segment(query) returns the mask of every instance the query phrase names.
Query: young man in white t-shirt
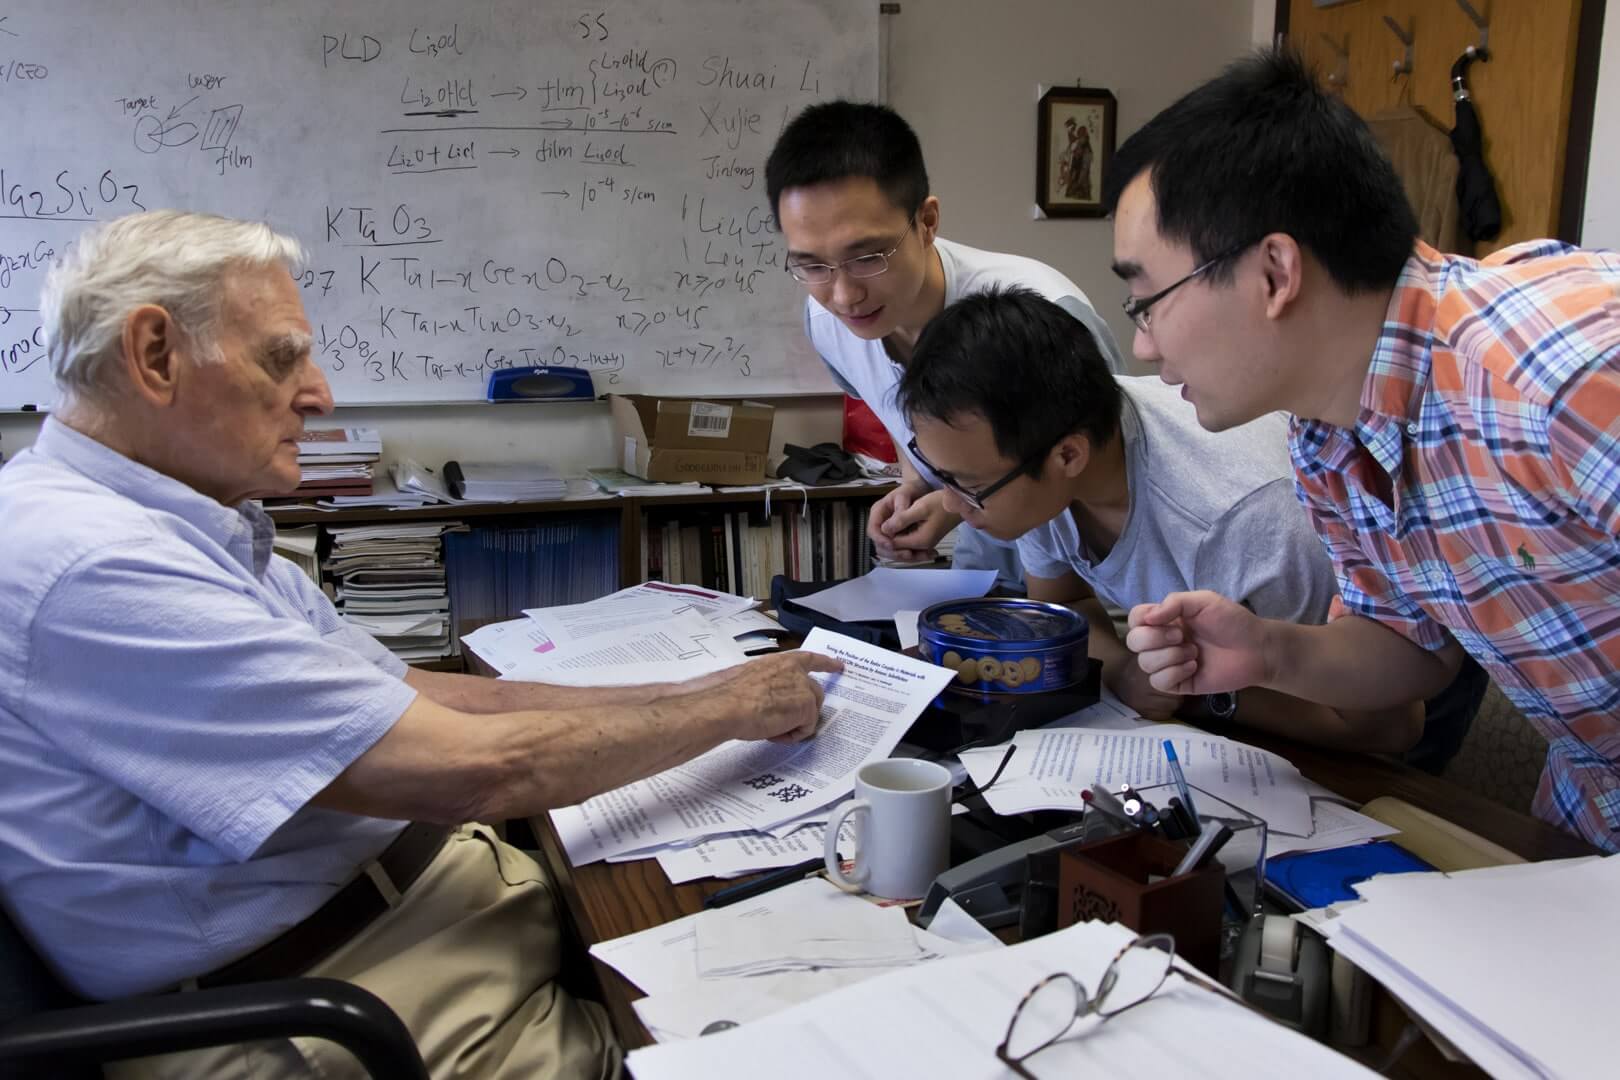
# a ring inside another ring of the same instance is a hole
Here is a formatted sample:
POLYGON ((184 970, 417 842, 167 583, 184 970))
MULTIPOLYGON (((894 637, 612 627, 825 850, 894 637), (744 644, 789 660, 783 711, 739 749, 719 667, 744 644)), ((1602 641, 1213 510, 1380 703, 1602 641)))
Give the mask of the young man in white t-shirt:
POLYGON ((1413 746, 1424 732, 1425 710, 1422 702, 1379 711, 1338 710, 1258 688, 1204 698, 1159 693, 1118 636, 1103 604, 1128 609, 1178 591, 1212 588, 1266 617, 1307 624, 1325 622, 1336 588, 1332 564, 1294 494, 1284 416, 1274 413, 1220 433, 1203 430, 1193 408, 1156 377, 1119 377, 1110 372, 1095 342, 1056 306, 1030 291, 1014 289, 972 296, 950 306, 925 328, 899 386, 899 402, 916 430, 912 452, 941 483, 945 508, 999 540, 1017 542, 1031 598, 1070 605, 1086 616, 1091 630, 1091 655, 1103 663, 1105 685, 1139 714, 1158 720, 1178 716, 1216 728, 1229 721, 1343 749, 1401 752, 1413 746))
MULTIPOLYGON (((783 130, 766 164, 767 191, 787 247, 786 268, 807 289, 805 332, 841 387, 867 404, 886 427, 899 452, 903 484, 872 507, 867 530, 881 556, 909 561, 932 558, 936 544, 961 520, 945 507, 937 483, 904 450, 913 435, 893 393, 923 326, 953 300, 991 286, 1019 285, 1060 304, 1094 334, 1114 371, 1122 361, 1112 333, 1075 284, 1053 268, 1032 259, 978 250, 939 238, 940 202, 932 195, 917 136, 900 116, 884 106, 838 101, 807 107, 783 130)), ((955 560, 957 566, 995 568, 1012 584, 1021 578, 1012 549, 967 527, 958 533, 955 560)))

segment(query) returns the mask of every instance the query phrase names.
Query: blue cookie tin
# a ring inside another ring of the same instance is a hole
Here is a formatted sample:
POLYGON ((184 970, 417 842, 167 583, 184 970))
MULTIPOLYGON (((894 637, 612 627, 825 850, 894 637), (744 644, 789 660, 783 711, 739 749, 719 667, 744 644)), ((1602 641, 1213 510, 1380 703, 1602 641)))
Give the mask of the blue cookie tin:
POLYGON ((1089 627, 1083 616, 1061 605, 1025 599, 979 598, 948 601, 934 605, 919 613, 918 650, 929 661, 958 672, 949 689, 956 693, 983 698, 1006 694, 1029 694, 1067 688, 1082 681, 1088 672, 1089 627))

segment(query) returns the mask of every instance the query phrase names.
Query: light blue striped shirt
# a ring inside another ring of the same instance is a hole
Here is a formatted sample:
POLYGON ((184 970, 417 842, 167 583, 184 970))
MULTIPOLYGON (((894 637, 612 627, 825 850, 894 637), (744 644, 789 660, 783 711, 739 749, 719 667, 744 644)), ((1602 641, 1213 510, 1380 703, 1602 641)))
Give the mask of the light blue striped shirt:
POLYGON ((305 804, 390 729, 416 696, 402 680, 405 666, 368 636, 347 626, 308 576, 272 552, 273 526, 255 503, 229 508, 51 419, 35 444, 0 470, 0 773, 0 886, 8 913, 68 984, 86 996, 107 998, 166 988, 243 955, 309 915, 397 834, 402 824, 312 808, 305 804))

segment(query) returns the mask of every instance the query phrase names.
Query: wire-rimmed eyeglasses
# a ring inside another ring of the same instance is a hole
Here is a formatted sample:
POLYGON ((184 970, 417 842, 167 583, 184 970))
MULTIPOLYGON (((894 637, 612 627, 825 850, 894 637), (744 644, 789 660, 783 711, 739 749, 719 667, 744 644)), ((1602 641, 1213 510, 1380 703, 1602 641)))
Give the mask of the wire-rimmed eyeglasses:
POLYGON ((914 227, 917 219, 914 214, 909 220, 906 229, 892 247, 885 251, 871 253, 834 263, 785 263, 785 269, 798 281, 805 284, 824 284, 832 280, 837 271, 841 270, 853 278, 869 278, 883 274, 889 267, 889 259, 902 246, 914 227))
POLYGON ((1123 309, 1136 327, 1143 332, 1150 332, 1151 317, 1150 310, 1153 306, 1180 287, 1200 277, 1220 263, 1245 251, 1258 241, 1248 241, 1219 254, 1200 265, 1183 277, 1161 290, 1147 297, 1128 297, 1122 304, 1123 309))
MULTIPOLYGON (((1079 1020, 1093 1015, 1103 1022, 1149 999, 1163 986, 1171 970, 1174 957, 1174 938, 1165 933, 1138 936, 1121 949, 1105 968, 1093 994, 1077 978, 1066 972, 1052 973, 1037 983, 1026 993, 1015 1008, 1004 1037, 996 1049, 996 1058, 1025 1080, 1038 1080, 1024 1065, 1030 1058, 1061 1040, 1079 1020)), ((1197 985, 1203 980, 1188 976, 1197 985)))

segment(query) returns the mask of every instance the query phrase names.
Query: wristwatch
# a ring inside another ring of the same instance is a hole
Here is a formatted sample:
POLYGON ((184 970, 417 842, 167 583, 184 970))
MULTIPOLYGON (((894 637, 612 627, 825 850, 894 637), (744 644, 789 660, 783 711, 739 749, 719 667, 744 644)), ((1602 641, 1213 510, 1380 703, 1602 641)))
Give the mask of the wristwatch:
POLYGON ((1234 691, 1225 691, 1189 698, 1187 706, 1180 715, 1191 721, 1202 729, 1214 734, 1223 734, 1235 726, 1238 707, 1238 693, 1234 691))

